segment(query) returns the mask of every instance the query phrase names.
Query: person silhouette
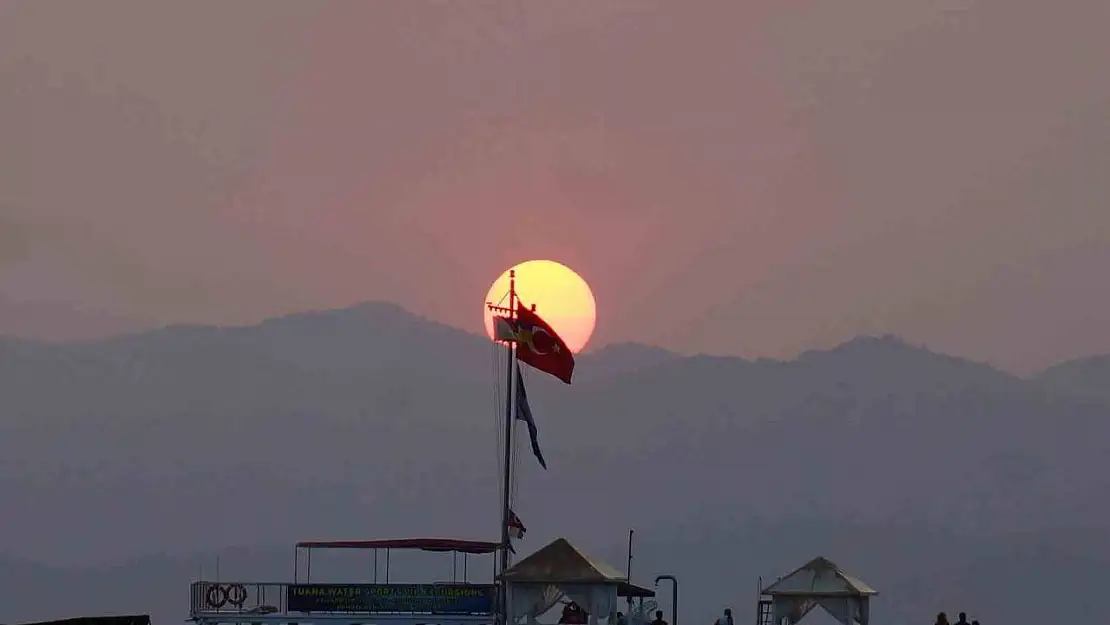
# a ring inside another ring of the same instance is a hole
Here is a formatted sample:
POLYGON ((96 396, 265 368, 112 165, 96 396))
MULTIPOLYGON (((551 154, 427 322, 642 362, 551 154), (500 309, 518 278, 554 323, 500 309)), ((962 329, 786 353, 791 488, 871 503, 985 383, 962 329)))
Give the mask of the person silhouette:
POLYGON ((663 610, 658 610, 655 614, 656 619, 652 621, 651 625, 668 625, 667 621, 663 620, 663 610))
POLYGON ((588 622, 588 614, 576 603, 572 601, 565 604, 559 622, 560 625, 583 625, 588 622))
POLYGON ((960 612, 958 615, 958 619, 955 625, 970 625, 967 620, 967 616, 965 612, 960 612))
POLYGON ((935 625, 949 625, 949 623, 946 614, 943 612, 938 613, 935 621, 935 625))

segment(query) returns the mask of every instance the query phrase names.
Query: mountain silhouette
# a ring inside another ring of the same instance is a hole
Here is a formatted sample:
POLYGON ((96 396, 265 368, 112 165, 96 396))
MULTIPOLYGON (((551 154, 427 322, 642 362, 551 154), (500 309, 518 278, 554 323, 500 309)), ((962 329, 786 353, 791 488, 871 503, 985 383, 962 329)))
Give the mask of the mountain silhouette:
MULTIPOLYGON (((680 355, 641 345, 612 346, 580 354, 575 385, 567 386, 537 371, 524 374, 549 471, 538 468, 524 445, 519 446, 516 510, 529 529, 525 552, 560 534, 619 565, 628 527, 636 528, 635 578, 670 572, 682 579, 683 618, 710 621, 726 604, 746 614, 758 576, 781 575, 819 554, 829 557, 882 592, 873 609, 883 622, 922 620, 939 611, 966 611, 987 622, 1095 618, 1090 602, 1043 598, 1090 586, 1110 560, 1110 403, 1092 400, 1095 364, 1063 365, 1027 379, 888 337, 863 337, 786 361, 680 355)), ((187 584, 220 553, 224 577, 291 578, 289 544, 299 539, 447 535, 488 539, 498 533, 497 444, 503 408, 504 356, 489 340, 417 317, 392 304, 368 303, 349 308, 292 315, 245 327, 178 326, 102 340, 62 344, 0 339, 0 501, 5 501, 0 588, 7 588, 0 623, 105 611, 155 614, 155 622, 185 618, 187 584)), ((330 569, 364 575, 367 565, 335 560, 330 569)), ((429 569, 442 577, 443 563, 420 562, 429 569)))
POLYGON ((1050 367, 1036 376, 1036 379, 1052 389, 1065 392, 1075 396, 1104 401, 1110 401, 1110 356, 1100 355, 1066 361, 1050 367))

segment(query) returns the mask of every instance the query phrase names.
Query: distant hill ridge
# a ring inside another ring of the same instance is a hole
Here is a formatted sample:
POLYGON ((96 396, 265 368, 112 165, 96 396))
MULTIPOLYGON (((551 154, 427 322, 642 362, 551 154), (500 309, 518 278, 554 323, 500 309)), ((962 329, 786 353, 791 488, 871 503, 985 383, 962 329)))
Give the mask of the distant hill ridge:
MULTIPOLYGON (((306 311, 268 318, 257 323, 226 326, 199 324, 175 324, 159 328, 95 339, 57 342, 28 339, 0 335, 0 346, 28 348, 34 346, 72 349, 84 346, 132 344, 187 338, 198 340, 210 339, 218 336, 265 337, 294 328, 302 328, 307 332, 327 330, 332 335, 343 330, 372 329, 378 332, 434 332, 457 340, 464 336, 487 343, 483 337, 419 316, 394 303, 379 301, 368 301, 346 307, 306 311)), ((983 368, 994 368, 989 365, 934 352, 924 346, 916 346, 896 335, 887 334, 881 336, 861 335, 831 348, 806 350, 793 359, 783 360, 760 358, 755 362, 782 363, 820 359, 828 355, 861 358, 888 356, 908 358, 930 356, 943 360, 949 364, 962 363, 983 368)), ((684 355, 658 347, 636 343, 627 342, 606 345, 586 351, 580 358, 606 363, 633 363, 639 368, 678 359, 698 357, 728 359, 741 357, 684 355)), ((1096 355, 1072 359, 1052 366, 1030 378, 1045 378, 1063 375, 1101 375, 1110 370, 1110 355, 1096 355)))

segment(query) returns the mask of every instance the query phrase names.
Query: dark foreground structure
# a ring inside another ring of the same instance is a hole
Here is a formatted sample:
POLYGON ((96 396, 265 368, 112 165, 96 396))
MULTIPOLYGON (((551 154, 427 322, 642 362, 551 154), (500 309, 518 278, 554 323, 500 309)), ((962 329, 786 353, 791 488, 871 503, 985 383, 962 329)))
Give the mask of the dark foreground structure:
POLYGON ((132 615, 128 616, 79 617, 60 620, 25 623, 21 625, 151 625, 151 620, 149 615, 132 615))

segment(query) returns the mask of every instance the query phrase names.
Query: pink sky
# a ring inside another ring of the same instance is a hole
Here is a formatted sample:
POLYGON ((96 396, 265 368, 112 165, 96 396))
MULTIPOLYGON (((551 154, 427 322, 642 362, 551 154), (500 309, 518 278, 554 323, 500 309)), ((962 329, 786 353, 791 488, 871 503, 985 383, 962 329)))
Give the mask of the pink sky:
POLYGON ((530 258, 554 258, 591 281, 601 317, 593 345, 632 340, 689 352, 783 357, 866 333, 895 333, 920 344, 1025 372, 1062 359, 1110 350, 1110 208, 1110 37, 1110 6, 1103 0, 942 0, 926 3, 729 0, 717 2, 285 2, 278 0, 171 3, 101 1, 94 3, 10 2, 0 5, 0 332, 60 339, 175 322, 242 323, 294 311, 382 299, 467 330, 481 332, 481 302, 490 283, 506 266, 530 258))

